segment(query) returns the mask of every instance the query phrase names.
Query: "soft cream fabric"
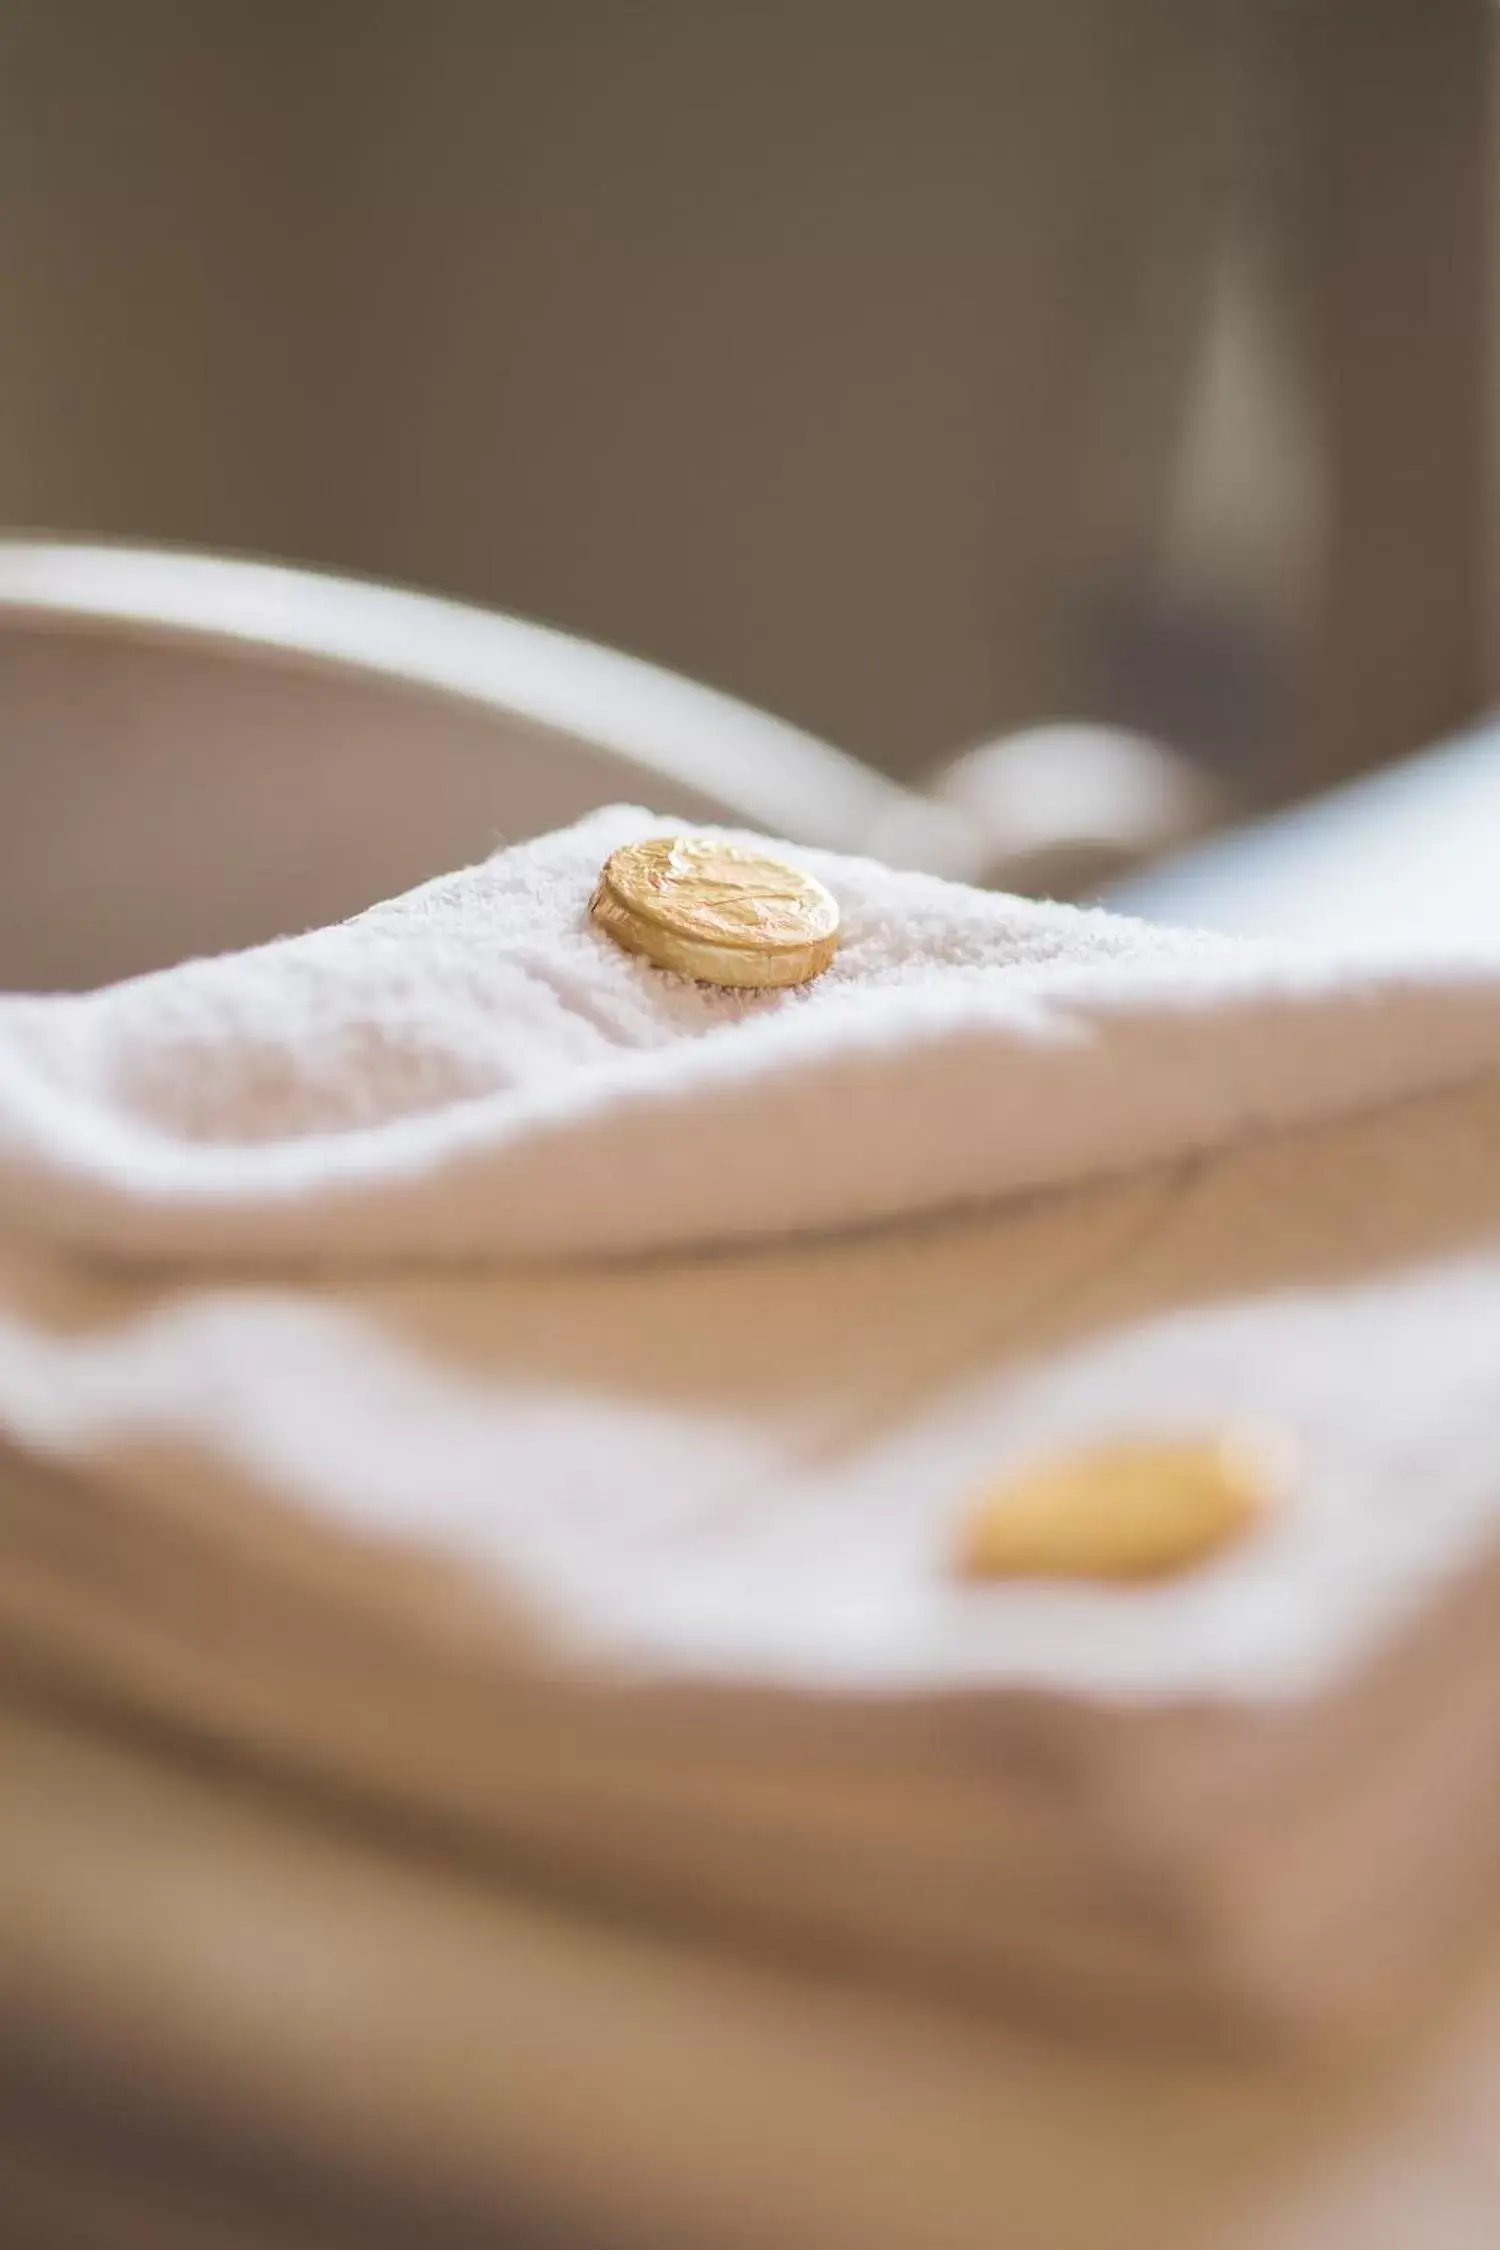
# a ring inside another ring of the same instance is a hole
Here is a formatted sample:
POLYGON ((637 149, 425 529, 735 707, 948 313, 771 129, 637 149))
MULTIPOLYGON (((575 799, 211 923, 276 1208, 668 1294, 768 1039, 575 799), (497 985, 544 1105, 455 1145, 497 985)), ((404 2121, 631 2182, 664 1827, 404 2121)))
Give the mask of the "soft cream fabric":
POLYGON ((807 855, 849 917, 842 967, 804 996, 749 1002, 685 987, 614 951, 583 919, 599 859, 647 816, 613 812, 319 936, 78 1000, 6 1002, 0 1016, 0 1109, 8 1149, 0 1415, 17 1451, 0 1491, 0 1622, 33 1660, 493 1836, 545 1869, 983 1982, 1027 1980, 1155 2003, 1302 2006, 1383 1980, 1473 1861, 1465 1816, 1493 1767, 1500 1710, 1485 1567, 1500 1509, 1500 974, 1491 966, 1305 964, 807 855), (1187 1581, 1149 1589, 964 1586, 948 1558, 975 1485, 1033 1451, 1106 1432, 1210 1426, 1267 1419, 1295 1437, 1301 1467, 1289 1506, 1263 1536, 1187 1581), (704 1244, 771 1229, 784 1239, 704 1256, 704 1244), (890 1211, 905 1224, 830 1231, 890 1211))
POLYGON ((1465 1076, 1500 1055, 1500 977, 1490 965, 1282 954, 1083 911, 989 894, 821 852, 793 853, 836 891, 844 943, 831 971, 801 992, 743 996, 685 984, 616 949, 586 918, 601 860, 620 842, 669 827, 642 812, 616 807, 327 930, 82 996, 0 1002, 0 1225, 79 1247, 188 1261, 584 1254, 701 1245, 908 1215, 1131 1166, 1465 1076))

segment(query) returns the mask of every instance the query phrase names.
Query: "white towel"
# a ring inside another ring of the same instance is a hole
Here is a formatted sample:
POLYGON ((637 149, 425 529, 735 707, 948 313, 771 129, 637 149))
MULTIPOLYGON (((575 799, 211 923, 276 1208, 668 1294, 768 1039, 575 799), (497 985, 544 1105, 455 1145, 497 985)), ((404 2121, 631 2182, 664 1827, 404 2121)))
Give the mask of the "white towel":
POLYGON ((197 962, 90 996, 0 1003, 0 1224, 87 1249, 194 1261, 587 1254, 709 1244, 908 1215, 1131 1166, 1450 1081, 1486 1065, 1500 1045, 1500 986, 1491 967, 1298 956, 987 893, 820 852, 790 852, 838 893, 844 938, 833 968, 804 991, 748 996, 687 984, 620 952, 586 917, 588 891, 610 849, 670 825, 618 807, 324 931, 228 958, 197 962))
POLYGON ((1500 1683, 1487 1570, 1500 1511, 1500 962, 1298 958, 970 891, 786 846, 838 895, 845 937, 835 968, 805 992, 744 998, 687 985, 617 951, 585 913, 604 856, 664 823, 618 808, 327 931, 83 997, 0 1002, 0 1419, 15 1449, 0 1491, 0 1622, 30 1663, 490 1835, 543 1871, 959 1976, 1185 2004, 1319 2005, 1385 1979, 1478 1855, 1465 1811, 1498 1756, 1500 1683), (1288 1429, 1302 1466, 1286 1511, 1262 1536, 1188 1580, 1149 1589, 963 1585, 949 1557, 973 1489, 1011 1461, 1089 1436, 1249 1419, 1288 1429))

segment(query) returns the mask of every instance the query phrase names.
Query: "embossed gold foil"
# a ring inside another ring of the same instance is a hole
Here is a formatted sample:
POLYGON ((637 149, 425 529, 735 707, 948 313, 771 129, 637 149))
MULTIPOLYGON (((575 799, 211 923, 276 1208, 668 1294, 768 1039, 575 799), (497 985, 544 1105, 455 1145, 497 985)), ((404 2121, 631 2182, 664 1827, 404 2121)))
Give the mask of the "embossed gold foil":
POLYGON ((1282 1450, 1258 1437, 1223 1432, 1185 1439, 1125 1439, 1064 1454, 1006 1478, 981 1495, 962 1527, 957 1562, 965 1575, 1077 1577, 1126 1580, 1166 1577, 1190 1568, 1250 1530, 1273 1505, 1286 1470, 1282 1450))
POLYGON ((652 838, 619 848, 606 862, 590 904, 591 917, 624 949, 643 955, 658 966, 700 981, 737 988, 783 987, 805 983, 828 966, 838 946, 839 909, 831 893, 811 875, 745 848, 700 837, 652 838))

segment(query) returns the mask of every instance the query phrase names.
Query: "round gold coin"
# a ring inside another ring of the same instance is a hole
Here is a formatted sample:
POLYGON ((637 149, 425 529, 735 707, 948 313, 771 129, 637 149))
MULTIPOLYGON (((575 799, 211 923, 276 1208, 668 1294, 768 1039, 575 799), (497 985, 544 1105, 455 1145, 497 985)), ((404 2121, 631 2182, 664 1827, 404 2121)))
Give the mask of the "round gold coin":
POLYGON ((1129 1439, 1078 1449, 1007 1477, 979 1496, 962 1529, 957 1563, 965 1575, 1136 1579, 1168 1576, 1191 1567, 1250 1529, 1271 1508, 1285 1475, 1284 1451, 1257 1434, 1227 1433, 1180 1439, 1129 1439))
POLYGON ((649 839, 621 847, 606 861, 590 904, 591 917, 623 948, 688 978, 723 986, 753 988, 794 986, 812 979, 829 965, 838 946, 839 908, 829 891, 812 876, 756 851, 704 838, 681 836, 649 839))

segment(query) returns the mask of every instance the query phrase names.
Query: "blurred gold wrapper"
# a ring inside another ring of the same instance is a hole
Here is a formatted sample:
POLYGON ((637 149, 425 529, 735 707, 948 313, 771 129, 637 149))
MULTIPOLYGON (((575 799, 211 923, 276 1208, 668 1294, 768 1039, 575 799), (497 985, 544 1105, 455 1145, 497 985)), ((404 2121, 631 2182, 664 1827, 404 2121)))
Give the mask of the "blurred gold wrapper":
POLYGON ((973 1577, 1042 1576, 1130 1580, 1166 1577, 1193 1567, 1254 1527, 1274 1504, 1282 1478, 1280 1449, 1239 1430, 1182 1438, 1130 1438, 1079 1448, 1008 1475, 980 1496, 961 1529, 958 1559, 962 1572, 973 1577))

